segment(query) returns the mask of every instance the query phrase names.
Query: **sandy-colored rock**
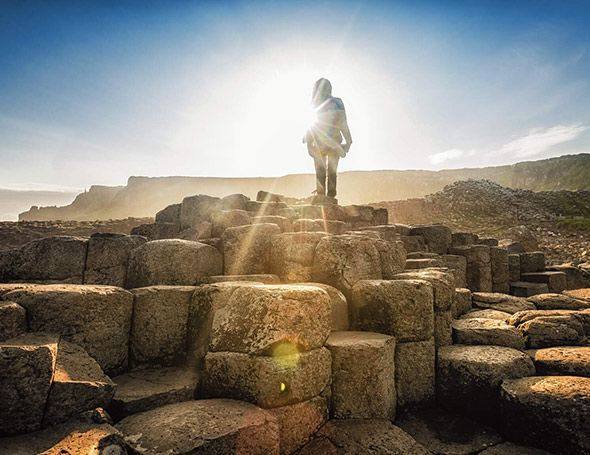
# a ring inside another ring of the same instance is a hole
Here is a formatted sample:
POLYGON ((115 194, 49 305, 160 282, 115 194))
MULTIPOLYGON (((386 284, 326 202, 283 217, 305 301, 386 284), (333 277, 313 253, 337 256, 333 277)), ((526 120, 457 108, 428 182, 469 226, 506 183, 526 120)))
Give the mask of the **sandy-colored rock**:
POLYGON ((214 314, 210 350, 217 352, 224 351, 263 355, 270 355, 278 350, 285 349, 289 346, 300 351, 308 351, 322 347, 330 332, 331 322, 331 305, 329 295, 323 290, 312 286, 290 285, 260 285, 239 288, 231 296, 226 305, 214 314))
POLYGON ((167 206, 163 209, 157 212, 155 216, 155 221, 158 223, 174 223, 180 225, 181 202, 176 204, 172 204, 167 206))
POLYGON ((26 312, 24 308, 16 303, 7 301, 0 301, 0 342, 13 338, 23 333, 27 330, 26 316, 26 312))
POLYGON ((408 253, 413 252, 428 251, 428 247, 423 237, 418 235, 400 235, 400 239, 403 243, 405 248, 408 253))
POLYGON ((107 233, 95 233, 90 238, 88 242, 88 252, 84 274, 84 283, 89 284, 101 284, 117 286, 121 287, 125 286, 129 258, 132 251, 136 248, 147 242, 146 238, 139 236, 130 236, 121 234, 107 233))
POLYGON ((0 343, 0 435, 13 434, 32 431, 40 428, 56 362, 58 337, 42 333, 28 333, 0 343))
POLYGON ((586 343, 585 329, 582 321, 575 312, 565 312, 568 310, 540 310, 532 312, 525 311, 517 313, 510 318, 509 323, 517 328, 520 333, 524 336, 527 348, 531 349, 557 346, 580 345, 586 343))
POLYGON ((543 283, 547 284, 547 288, 550 293, 560 293, 567 288, 567 282, 565 273, 557 271, 545 271, 541 272, 523 273, 522 272, 521 277, 522 281, 537 283, 543 283))
POLYGON ((455 319, 466 313, 472 309, 472 294, 470 290, 465 288, 455 288, 455 297, 451 307, 451 313, 453 318, 455 319))
POLYGON ((354 286, 349 305, 351 317, 351 327, 356 330, 369 331, 391 335, 395 337, 397 342, 419 341, 431 339, 433 335, 434 318, 432 285, 428 282, 421 280, 364 280, 359 282, 354 286))
MULTIPOLYGON (((133 227, 130 232, 132 236, 140 236, 145 238, 150 241, 175 238, 179 236, 179 225, 175 223, 161 222, 156 223, 148 223, 133 227)), ((184 235, 189 230, 187 229, 183 231, 184 235)))
POLYGON ((331 309, 331 331, 343 331, 348 330, 350 326, 349 319, 348 303, 345 296, 337 289, 331 286, 321 283, 307 282, 309 283, 294 283, 298 285, 318 287, 326 291, 330 299, 331 309))
POLYGON ((288 217, 275 215, 269 215, 265 216, 256 216, 252 218, 252 224, 257 224, 266 223, 275 224, 280 227, 281 232, 290 232, 293 230, 291 221, 288 217))
POLYGON ((150 286, 131 290, 134 296, 134 313, 130 336, 130 359, 133 364, 154 363, 164 365, 171 365, 185 359, 187 338, 187 327, 190 304, 196 287, 190 286, 150 286))
POLYGON ((205 195, 196 195, 184 198, 181 205, 180 216, 180 221, 181 229, 184 229, 196 226, 199 223, 203 221, 211 221, 211 216, 214 211, 218 210, 221 204, 221 200, 218 198, 205 195))
POLYGON ((438 312, 450 310, 454 299, 455 293, 454 276, 448 272, 433 270, 422 270, 418 271, 414 271, 398 273, 393 277, 394 279, 411 280, 421 280, 428 281, 433 286, 434 304, 434 309, 438 312))
POLYGON ((233 400, 220 399, 190 401, 168 405, 152 410, 127 417, 115 426, 123 433, 128 444, 140 453, 148 455, 165 454, 183 455, 196 454, 208 455, 231 454, 258 455, 279 455, 279 431, 276 418, 269 413, 250 404, 233 400))
POLYGON ((393 279, 394 275, 402 271, 403 271, 406 260, 406 251, 402 242, 398 240, 374 240, 374 244, 380 256, 381 261, 382 279, 393 279))
POLYGON ((226 196, 221 199, 221 209, 226 210, 230 210, 234 209, 245 210, 247 209, 247 204, 250 200, 250 198, 242 194, 232 194, 227 196, 226 196))
POLYGON ((53 425, 64 422, 73 417, 85 411, 108 406, 115 391, 115 384, 104 373, 96 361, 88 355, 86 351, 77 345, 61 340, 58 345, 57 356, 54 375, 50 391, 48 396, 43 419, 43 425, 53 425))
POLYGON ((451 230, 447 227, 442 225, 424 225, 411 228, 410 235, 419 235, 423 237, 430 251, 439 254, 447 254, 447 250, 451 246, 452 238, 451 230))
POLYGON ((573 290, 583 288, 587 288, 590 284, 590 274, 585 270, 579 267, 568 264, 562 264, 560 265, 555 265, 547 266, 546 269, 550 271, 557 271, 565 273, 566 277, 566 289, 573 290))
POLYGON ((434 339, 425 341, 397 343, 396 347, 395 362, 395 374, 397 398, 397 405, 402 408, 419 403, 429 402, 434 396, 435 380, 435 352, 434 339))
POLYGON ((287 455, 291 454, 306 444, 314 434, 328 419, 328 407, 326 399, 322 397, 317 397, 310 400, 294 404, 268 410, 269 413, 275 416, 279 427, 280 441, 280 451, 281 455, 287 455))
POLYGON ((5 294, 4 298, 18 303, 26 309, 29 330, 53 332, 61 335, 65 340, 76 344, 85 349, 99 364, 107 374, 120 371, 127 366, 128 356, 128 341, 132 315, 133 297, 131 293, 117 287, 93 285, 71 285, 66 284, 38 286, 16 290, 5 294))
POLYGON ((485 245, 474 245, 470 246, 461 246, 451 248, 449 252, 454 255, 460 255, 466 257, 467 269, 466 267, 467 288, 473 291, 486 292, 491 292, 492 288, 492 275, 490 251, 490 247, 485 245))
POLYGON ((280 233, 280 229, 277 225, 265 223, 246 226, 234 227, 226 229, 222 236, 223 242, 224 270, 224 274, 229 275, 238 274, 259 274, 270 273, 271 253, 271 245, 273 236, 280 233))
POLYGON ((237 282, 241 281, 250 282, 255 282, 259 284, 280 284, 281 281, 277 275, 271 274, 253 274, 249 275, 223 275, 211 276, 206 279, 204 284, 210 284, 226 282, 237 282))
POLYGON ((444 263, 441 259, 437 258, 414 258, 405 260, 404 269, 409 270, 417 270, 436 267, 443 267, 444 263))
POLYGON ((211 216, 212 226, 212 237, 221 237, 226 229, 230 227, 234 227, 248 225, 252 224, 252 219, 246 210, 233 209, 229 210, 221 210, 212 212, 211 216))
POLYGON ((341 331, 332 333, 326 342, 326 347, 330 350, 332 357, 332 383, 331 404, 333 417, 341 419, 354 418, 395 418, 396 402, 395 382, 394 377, 395 341, 393 337, 371 332, 359 332, 341 331))
POLYGON ((108 410, 112 417, 118 420, 128 415, 151 410, 169 404, 193 400, 198 383, 198 374, 196 368, 176 367, 155 368, 151 367, 142 367, 112 378, 116 386, 116 391, 108 410))
POLYGON ((434 334, 435 346, 437 347, 449 345, 453 343, 453 335, 452 324, 453 318, 450 310, 448 311, 435 311, 434 316, 434 334))
POLYGON ((381 256, 374 244, 374 240, 364 236, 356 235, 339 235, 322 238, 316 248, 312 272, 313 281, 324 283, 336 287, 348 298, 354 285, 361 280, 382 279, 381 262, 381 256))
POLYGON ((561 346, 527 351, 533 360, 537 371, 537 375, 568 375, 590 377, 590 347, 586 346, 561 346))
POLYGON ((452 325, 453 331, 453 340, 455 344, 472 345, 489 345, 504 346, 522 350, 525 348, 525 340, 521 333, 514 327, 501 320, 482 318, 468 318, 453 321, 452 325))
POLYGON ((480 318, 489 319, 507 322, 512 315, 509 313, 492 309, 474 309, 469 311, 462 315, 459 319, 463 319, 480 318))
POLYGON ((518 378, 533 375, 535 370, 532 360, 524 353, 508 347, 492 346, 472 346, 456 345, 441 347, 437 352, 437 381, 436 385, 438 402, 448 409, 487 419, 497 418, 499 402, 498 398, 500 385, 504 379, 518 378))
POLYGON ((490 249, 490 256, 492 276, 492 292, 508 293, 509 291, 510 274, 508 252, 507 250, 493 245, 490 249))
POLYGON ((321 239, 327 235, 322 232, 291 232, 274 236, 272 240, 271 253, 271 264, 270 268, 271 272, 279 276, 282 282, 308 282, 312 280, 312 270, 316 248, 321 239))
POLYGON ((434 454, 470 455, 500 443, 503 438, 492 428, 465 417, 448 413, 439 408, 426 408, 424 409, 412 409, 398 417, 395 423, 434 454))
POLYGON ((155 285, 187 285, 191 286, 200 283, 207 277, 213 275, 218 275, 222 273, 222 257, 220 252, 214 247, 198 242, 176 239, 168 239, 148 242, 133 250, 129 263, 126 288, 134 288, 155 285))
POLYGON ((560 454, 582 455, 590 452, 590 378, 571 376, 537 376, 504 381, 501 388, 502 414, 504 431, 512 439, 542 447, 560 454))
POLYGON ((330 383, 331 367, 331 357, 328 349, 323 348, 301 353, 295 352, 273 356, 254 356, 247 354, 227 352, 209 352, 205 358, 201 387, 204 397, 227 397, 248 401, 264 408, 274 408, 304 401, 320 395, 330 383))
POLYGON ((529 302, 524 298, 512 296, 501 293, 494 293, 474 292, 472 295, 472 303, 474 307, 482 309, 492 309, 513 314, 520 311, 531 310, 535 310, 536 308, 533 303, 529 302))
POLYGON ((541 294, 529 297, 527 300, 535 305, 538 310, 557 310, 561 309, 568 310, 581 310, 590 308, 590 302, 574 298, 568 295, 555 293, 550 293, 546 294, 541 294))
POLYGON ((455 288, 465 288, 467 285, 466 277, 467 271, 467 264, 465 256, 455 255, 449 255, 442 255, 441 259, 445 268, 446 266, 453 275, 455 279, 455 288))
POLYGON ((570 290, 564 291, 564 294, 577 299, 583 300, 590 301, 590 288, 581 288, 583 289, 570 290))
POLYGON ((211 239, 212 235, 212 223, 208 221, 202 221, 195 226, 190 228, 185 229, 178 233, 175 237, 180 239, 194 241, 203 241, 203 243, 211 239))

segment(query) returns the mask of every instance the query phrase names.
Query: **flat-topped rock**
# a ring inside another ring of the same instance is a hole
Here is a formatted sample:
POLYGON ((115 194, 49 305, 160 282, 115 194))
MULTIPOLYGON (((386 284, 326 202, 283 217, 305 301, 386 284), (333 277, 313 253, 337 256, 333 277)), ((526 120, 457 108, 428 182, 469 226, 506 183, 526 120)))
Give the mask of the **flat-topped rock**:
POLYGON ((423 237, 428 245, 429 251, 439 254, 446 254, 448 249, 451 245, 452 241, 451 229, 443 225, 422 225, 412 227, 410 231, 410 235, 419 235, 423 237))
POLYGON ((533 252, 520 253, 520 266, 521 274, 525 273, 538 272, 543 272, 545 269, 545 257, 544 253, 539 251, 533 252))
POLYGON ((455 288, 455 297, 451 306, 451 310, 452 316, 455 319, 466 313, 472 309, 472 294, 470 290, 465 288, 455 288))
POLYGON ((452 323, 454 343, 468 345, 489 345, 504 346, 522 350, 525 348, 525 339, 517 329, 504 321, 495 319, 477 318, 464 319, 456 320, 452 323))
POLYGON ((276 418, 267 412, 250 404, 232 400, 221 399, 191 401, 167 405, 153 410, 129 416, 115 426, 125 437, 126 442, 133 448, 141 453, 152 454, 168 453, 181 455, 195 454, 212 455, 236 453, 251 455, 279 455, 279 433, 276 418))
POLYGON ((567 288, 567 284, 566 277, 565 273, 557 271, 545 271, 541 272, 521 273, 521 279, 528 282, 545 283, 550 293, 560 293, 567 288))
POLYGON ((454 278, 450 273, 434 270, 421 270, 417 271, 408 271, 396 274, 393 278, 397 280, 423 280, 428 282, 433 286, 434 308, 437 312, 450 310, 454 299, 455 293, 454 278))
POLYGON ((515 296, 520 297, 528 297, 540 294, 548 293, 549 291, 548 287, 546 283, 537 283, 522 281, 516 281, 510 283, 510 293, 515 296))
POLYGON ((469 311, 462 315, 459 319, 468 319, 477 318, 492 319, 502 321, 507 321, 511 317, 510 313, 505 312, 492 309, 484 309, 482 310, 474 309, 469 311))
POLYGON ((520 311, 529 310, 535 310, 536 308, 534 304, 523 298, 508 295, 501 293, 494 293, 474 292, 472 295, 472 300, 473 306, 482 309, 493 309, 513 314, 520 311))
POLYGON ((193 227, 203 221, 211 221, 211 217, 212 213, 220 208, 221 202, 219 198, 206 195, 187 196, 182 200, 180 212, 180 225, 181 229, 193 227))
POLYGON ((580 310, 590 308, 590 302, 578 299, 565 294, 555 293, 550 293, 546 294, 541 294, 530 297, 527 300, 535 305, 538 310, 557 310, 561 309, 570 310, 580 310))
POLYGON ((196 369, 183 367, 172 367, 158 368, 142 367, 112 378, 116 386, 116 391, 108 409, 110 414, 116 421, 128 415, 151 410, 169 404, 193 400, 198 383, 198 374, 196 369))
POLYGON ((528 351, 535 364, 538 375, 566 375, 590 377, 590 347, 584 346, 561 346, 559 347, 553 347, 528 351))
POLYGON ((273 273, 280 277, 281 281, 286 282, 307 282, 312 280, 312 270, 316 248, 321 239, 327 235, 325 232, 294 232, 290 233, 284 233, 277 235, 272 238, 270 269, 273 273))
POLYGON ((585 328, 583 319, 579 317, 579 312, 568 310, 538 310, 536 311, 525 311, 514 314, 510 319, 509 323, 514 326, 523 334, 528 348, 541 348, 555 346, 580 345, 586 342, 585 328))
POLYGON ((281 281, 277 275, 271 274, 253 274, 249 275, 221 275, 211 276, 206 279, 207 284, 219 283, 228 282, 238 282, 242 281, 249 282, 255 282, 261 284, 280 284, 281 281))
POLYGON ((557 453, 582 455, 590 452, 590 378, 571 376, 534 376, 520 379, 505 380, 501 387, 502 413, 503 425, 505 433, 515 440, 546 448, 557 453))
POLYGON ((589 301, 590 301, 590 288, 581 288, 583 289, 569 290, 565 291, 564 294, 571 297, 578 299, 589 301))
POLYGON ((281 232, 280 228, 275 224, 264 223, 237 227, 232 227, 225 230, 222 237, 223 247, 223 270, 225 275, 256 274, 265 274, 270 272, 271 248, 272 237, 281 232))
POLYGON ((331 286, 321 283, 307 282, 309 283, 294 283, 297 285, 318 287, 326 292, 330 298, 331 312, 331 332, 348 330, 350 326, 349 319, 348 303, 345 296, 337 289, 331 286))
POLYGON ((221 237, 225 230, 230 227, 243 226, 252 224, 252 220, 247 211, 238 209, 230 209, 228 210, 221 210, 212 212, 211 216, 212 228, 211 235, 214 237, 221 237))
POLYGON ((25 309, 21 306, 14 302, 4 302, 0 301, 0 342, 13 338, 23 333, 27 330, 26 315, 25 309))

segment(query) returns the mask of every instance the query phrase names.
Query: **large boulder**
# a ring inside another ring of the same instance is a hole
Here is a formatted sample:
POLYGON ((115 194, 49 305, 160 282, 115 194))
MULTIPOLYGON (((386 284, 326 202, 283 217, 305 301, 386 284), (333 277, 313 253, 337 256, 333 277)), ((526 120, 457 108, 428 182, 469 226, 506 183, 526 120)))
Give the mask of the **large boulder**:
POLYGON ((401 408, 407 407, 414 404, 422 403, 431 401, 434 396, 435 382, 435 348, 434 339, 425 341, 397 343, 396 347, 395 362, 395 375, 397 399, 397 405, 401 408))
POLYGON ((77 345, 61 340, 58 345, 57 356, 52 384, 47 400, 43 421, 43 425, 53 425, 64 422, 80 413, 97 408, 107 407, 115 391, 115 384, 104 373, 96 361, 88 355, 86 351, 77 345))
POLYGON ((180 212, 180 223, 181 229, 185 229, 194 227, 203 221, 211 221, 211 216, 214 211, 218 210, 221 204, 221 200, 219 198, 206 195, 196 195, 194 196, 185 197, 182 202, 180 212))
POLYGON ((226 305, 214 314, 210 350, 215 352, 226 351, 262 355, 270 355, 289 346, 299 351, 308 351, 322 347, 330 332, 331 320, 331 304, 327 293, 321 289, 311 286, 287 285, 261 285, 239 288, 232 294, 226 305))
POLYGON ((180 226, 181 202, 176 204, 169 205, 156 213, 155 218, 156 223, 171 223, 176 224, 180 226))
POLYGON ((120 288, 108 286, 88 285, 63 285, 38 286, 14 291, 5 294, 4 298, 17 302, 26 309, 29 331, 44 331, 58 333, 67 341, 77 344, 86 350, 108 374, 122 370, 127 366, 128 356, 128 340, 131 322, 133 303, 133 297, 131 293, 120 288))
POLYGON ((375 240, 373 243, 380 255, 382 276, 383 279, 393 279, 395 275, 403 270, 406 262, 406 251, 403 242, 396 240, 375 240))
POLYGON ((10 302, 0 301, 0 342, 13 338, 27 331, 26 314, 25 309, 16 303, 10 302))
POLYGON ((517 328, 524 337, 528 348, 541 348, 555 346, 580 345, 586 343, 585 328, 582 320, 574 313, 560 313, 559 310, 554 310, 551 314, 546 311, 525 311, 517 313, 510 318, 509 323, 517 328))
POLYGON ((317 245, 312 271, 313 280, 336 287, 347 297, 351 296, 352 287, 361 280, 382 279, 381 256, 374 244, 374 240, 368 237, 360 235, 340 235, 323 237, 317 245))
POLYGON ((209 276, 222 274, 222 256, 216 248, 198 242, 176 239, 149 241, 133 251, 129 263, 126 288, 134 288, 155 285, 194 285, 202 281, 209 276))
POLYGON ((224 210, 216 211, 211 214, 212 226, 212 237, 221 237, 227 228, 232 227, 248 225, 252 224, 252 219, 246 210, 231 209, 233 210, 224 210))
POLYGON ((508 347, 492 346, 474 346, 454 345, 439 348, 437 355, 437 399, 439 403, 451 410, 462 412, 488 420, 493 420, 498 417, 499 393, 499 387, 504 379, 518 378, 533 375, 535 370, 532 360, 524 353, 508 347))
POLYGON ((13 279, 24 281, 37 281, 77 283, 82 283, 86 258, 88 241, 82 238, 67 236, 53 236, 32 241, 22 246, 17 254, 14 262, 13 279))
POLYGON ((331 286, 321 283, 308 282, 306 283, 294 283, 303 286, 312 286, 317 287, 325 291, 328 295, 330 299, 331 309, 331 331, 344 331, 348 330, 350 326, 349 319, 348 303, 345 296, 337 289, 331 286))
POLYGON ((447 226, 434 224, 436 225, 422 225, 411 228, 410 233, 412 235, 419 235, 423 237, 430 251, 441 255, 446 254, 452 242, 452 235, 451 230, 447 226))
POLYGON ((168 239, 180 237, 178 224, 165 222, 159 222, 155 223, 147 223, 136 226, 131 229, 131 235, 144 237, 149 241, 155 240, 168 239))
POLYGON ((581 310, 590 308, 590 302, 582 300, 580 300, 564 294, 552 293, 545 294, 540 294, 527 298, 528 301, 534 304, 537 309, 542 310, 581 310))
POLYGON ((211 455, 226 454, 279 455, 279 432, 276 418, 269 413, 250 404, 232 400, 221 399, 219 400, 201 400, 172 404, 128 417, 117 424, 116 428, 124 434, 126 442, 139 453, 187 455, 192 454, 211 455))
POLYGON ((527 351, 533 360, 538 374, 541 375, 569 375, 590 377, 590 347, 586 346, 563 346, 559 347, 553 347, 527 351))
POLYGON ((95 233, 90 238, 88 242, 88 252, 84 274, 84 283, 89 284, 103 284, 124 287, 126 281, 127 269, 130 255, 133 250, 146 242, 146 238, 139 236, 130 236, 122 234, 108 233, 95 233))
POLYGON ((280 233, 280 229, 276 224, 258 224, 228 228, 224 231, 222 239, 223 243, 224 274, 228 275, 237 274, 262 274, 270 272, 271 252, 271 244, 273 236, 280 233))
POLYGON ((352 297, 349 302, 352 328, 356 330, 369 331, 396 336, 396 342, 421 341, 432 338, 434 321, 433 297, 432 284, 422 280, 364 280, 359 282, 353 287, 352 297))
POLYGON ((566 289, 571 290, 575 289, 584 288, 590 286, 590 273, 586 271, 579 267, 574 266, 569 264, 563 264, 559 265, 554 265, 547 267, 547 270, 552 271, 557 271, 565 273, 566 277, 566 289))
POLYGON ((546 448, 559 454, 581 455, 590 453, 590 378, 571 376, 537 376, 525 378, 505 380, 501 386, 502 416, 504 430, 510 438, 546 448))
POLYGON ((332 383, 331 404, 333 417, 342 419, 347 418, 380 418, 395 419, 396 399, 394 373, 395 341, 394 337, 368 332, 356 332, 342 331, 332 333, 326 342, 326 347, 330 350, 332 357, 332 383))
POLYGON ((56 362, 58 337, 42 333, 28 333, 4 342, 0 344, 0 435, 14 434, 21 432, 29 432, 40 428, 56 362))
POLYGON ((270 268, 271 272, 279 276, 282 282, 308 282, 312 280, 312 270, 316 248, 321 239, 327 235, 322 232, 290 232, 277 235, 272 238, 272 242, 270 260, 270 268))
POLYGON ((520 350, 524 350, 525 346, 525 340, 521 333, 514 327, 503 321, 495 319, 477 318, 473 318, 456 320, 452 322, 453 334, 453 339, 455 344, 471 345, 491 345, 511 347, 520 350))
POLYGON ((278 407, 305 401, 321 394, 330 383, 331 369, 331 354, 325 347, 307 352, 287 351, 284 355, 266 356, 254 356, 247 354, 227 352, 209 352, 205 357, 204 368, 201 385, 202 395, 209 397, 227 397, 248 401, 264 408, 278 407))
POLYGON ((165 365, 171 365, 185 359, 186 351, 188 315, 191 301, 195 288, 191 286, 151 286, 143 288, 137 288, 132 290, 134 297, 134 310, 130 336, 130 359, 133 364, 153 363, 165 365))
POLYGON ((267 215, 265 216, 256 216, 252 218, 252 224, 264 224, 266 223, 275 224, 280 228, 281 232, 292 232, 292 223, 290 219, 284 216, 272 215, 267 215))
POLYGON ((226 210, 230 210, 234 209, 245 210, 247 209, 247 205, 250 200, 250 198, 242 194, 233 194, 226 196, 221 199, 221 209, 226 210))
POLYGON ((425 269, 425 270, 405 272, 399 273, 394 276, 394 279, 409 280, 423 280, 428 282, 433 286, 434 308, 437 312, 450 310, 455 296, 455 288, 453 275, 447 272, 430 269, 425 269))

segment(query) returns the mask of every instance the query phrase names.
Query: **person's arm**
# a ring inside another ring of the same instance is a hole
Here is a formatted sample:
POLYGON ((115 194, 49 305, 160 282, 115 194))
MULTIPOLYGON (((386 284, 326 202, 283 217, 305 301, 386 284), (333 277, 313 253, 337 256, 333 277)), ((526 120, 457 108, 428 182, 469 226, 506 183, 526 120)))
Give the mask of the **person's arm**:
POLYGON ((340 130, 345 140, 344 149, 347 153, 352 143, 352 139, 349 127, 347 122, 346 113, 343 107, 340 117, 340 130))

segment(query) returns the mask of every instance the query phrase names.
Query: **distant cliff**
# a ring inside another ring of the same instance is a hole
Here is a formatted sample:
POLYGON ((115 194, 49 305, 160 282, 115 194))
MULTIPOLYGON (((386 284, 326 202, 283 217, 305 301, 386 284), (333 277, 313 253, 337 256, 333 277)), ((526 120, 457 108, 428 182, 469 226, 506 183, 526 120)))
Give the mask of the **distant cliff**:
MULTIPOLYGON (((115 187, 101 186, 92 186, 89 191, 78 195, 69 206, 34 208, 19 215, 20 220, 94 220, 152 216, 159 210, 167 205, 181 201, 183 197, 199 193, 221 196, 239 192, 254 197, 259 189, 296 197, 307 197, 315 187, 313 174, 297 174, 273 178, 223 178, 201 177, 130 177, 126 186, 115 187)), ((449 183, 470 178, 487 179, 507 187, 541 191, 590 189, 590 154, 580 154, 504 166, 433 171, 415 170, 350 171, 339 174, 339 199, 342 204, 365 203, 421 197, 440 190, 449 183)))

